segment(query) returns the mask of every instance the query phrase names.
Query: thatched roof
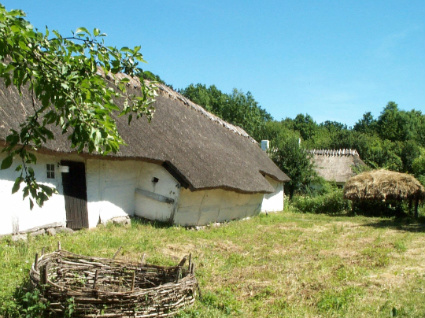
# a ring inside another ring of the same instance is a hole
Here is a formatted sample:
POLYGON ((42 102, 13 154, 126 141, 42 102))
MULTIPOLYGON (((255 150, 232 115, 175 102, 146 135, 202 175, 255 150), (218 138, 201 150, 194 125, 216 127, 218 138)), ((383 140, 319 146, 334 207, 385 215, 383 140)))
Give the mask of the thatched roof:
POLYGON ((394 200, 417 199, 421 199, 425 198, 425 190, 424 188, 417 179, 410 175, 386 170, 375 170, 362 173, 349 179, 345 185, 344 190, 344 198, 351 200, 394 200))
POLYGON ((355 150, 350 149, 328 150, 318 150, 314 149, 309 151, 312 153, 312 159, 314 162, 314 168, 318 175, 322 177, 328 181, 334 181, 338 183, 345 183, 348 179, 354 175, 353 167, 358 167, 366 164, 360 159, 358 152, 355 150))
MULTIPOLYGON (((163 85, 158 85, 158 95, 154 104, 155 110, 155 116, 149 124, 146 119, 133 120, 129 127, 126 117, 116 118, 118 130, 128 146, 122 146, 119 153, 101 157, 106 159, 123 160, 130 159, 147 161, 161 164, 186 187, 194 190, 220 188, 246 193, 265 193, 274 191, 273 187, 268 183, 264 174, 278 181, 288 181, 289 179, 269 158, 260 148, 256 142, 242 129, 227 123, 163 85)), ((2 81, 0 87, 0 143, 4 140, 10 129, 19 130, 19 124, 27 115, 33 113, 29 96, 19 96, 16 89, 12 87, 6 89, 2 81)), ((42 150, 55 153, 71 153, 70 143, 55 127, 55 140, 47 143, 42 150)), ((137 86, 137 81, 132 81, 131 86, 137 86)), ((135 93, 137 89, 129 88, 135 93)), ((86 156, 96 156, 85 153, 86 156)))

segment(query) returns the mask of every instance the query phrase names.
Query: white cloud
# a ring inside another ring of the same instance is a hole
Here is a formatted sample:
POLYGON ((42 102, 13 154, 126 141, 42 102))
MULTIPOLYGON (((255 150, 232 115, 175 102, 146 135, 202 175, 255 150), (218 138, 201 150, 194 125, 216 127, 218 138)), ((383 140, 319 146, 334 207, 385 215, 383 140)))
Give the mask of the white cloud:
POLYGON ((395 57, 399 49, 403 47, 404 41, 413 36, 417 33, 423 31, 423 27, 417 26, 413 26, 400 31, 389 34, 382 39, 378 44, 373 51, 374 56, 379 59, 391 59, 395 57))

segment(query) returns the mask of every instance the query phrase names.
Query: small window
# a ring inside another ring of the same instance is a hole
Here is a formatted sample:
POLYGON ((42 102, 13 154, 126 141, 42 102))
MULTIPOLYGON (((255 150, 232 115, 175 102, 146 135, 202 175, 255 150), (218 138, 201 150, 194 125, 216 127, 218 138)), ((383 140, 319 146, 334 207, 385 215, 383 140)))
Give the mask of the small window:
POLYGON ((55 179, 55 165, 53 164, 46 164, 47 178, 50 179, 55 179))

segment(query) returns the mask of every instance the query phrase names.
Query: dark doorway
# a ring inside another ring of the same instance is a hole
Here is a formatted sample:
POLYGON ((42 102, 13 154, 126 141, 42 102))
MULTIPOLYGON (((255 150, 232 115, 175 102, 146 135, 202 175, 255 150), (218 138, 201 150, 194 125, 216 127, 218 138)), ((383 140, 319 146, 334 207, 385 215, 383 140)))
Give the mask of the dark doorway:
POLYGON ((66 218, 66 224, 68 228, 75 229, 88 228, 87 194, 86 182, 85 167, 84 163, 71 161, 61 161, 61 166, 69 166, 69 172, 65 173, 62 173, 62 180, 65 200, 66 218))

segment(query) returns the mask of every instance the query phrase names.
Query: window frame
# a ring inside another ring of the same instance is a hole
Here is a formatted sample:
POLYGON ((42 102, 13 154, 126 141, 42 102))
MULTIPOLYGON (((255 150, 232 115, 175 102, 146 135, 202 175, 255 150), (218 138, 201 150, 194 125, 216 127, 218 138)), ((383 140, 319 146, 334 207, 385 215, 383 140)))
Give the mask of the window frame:
POLYGON ((55 164, 48 164, 50 163, 46 164, 46 175, 47 179, 55 179, 56 176, 55 171, 55 164))

